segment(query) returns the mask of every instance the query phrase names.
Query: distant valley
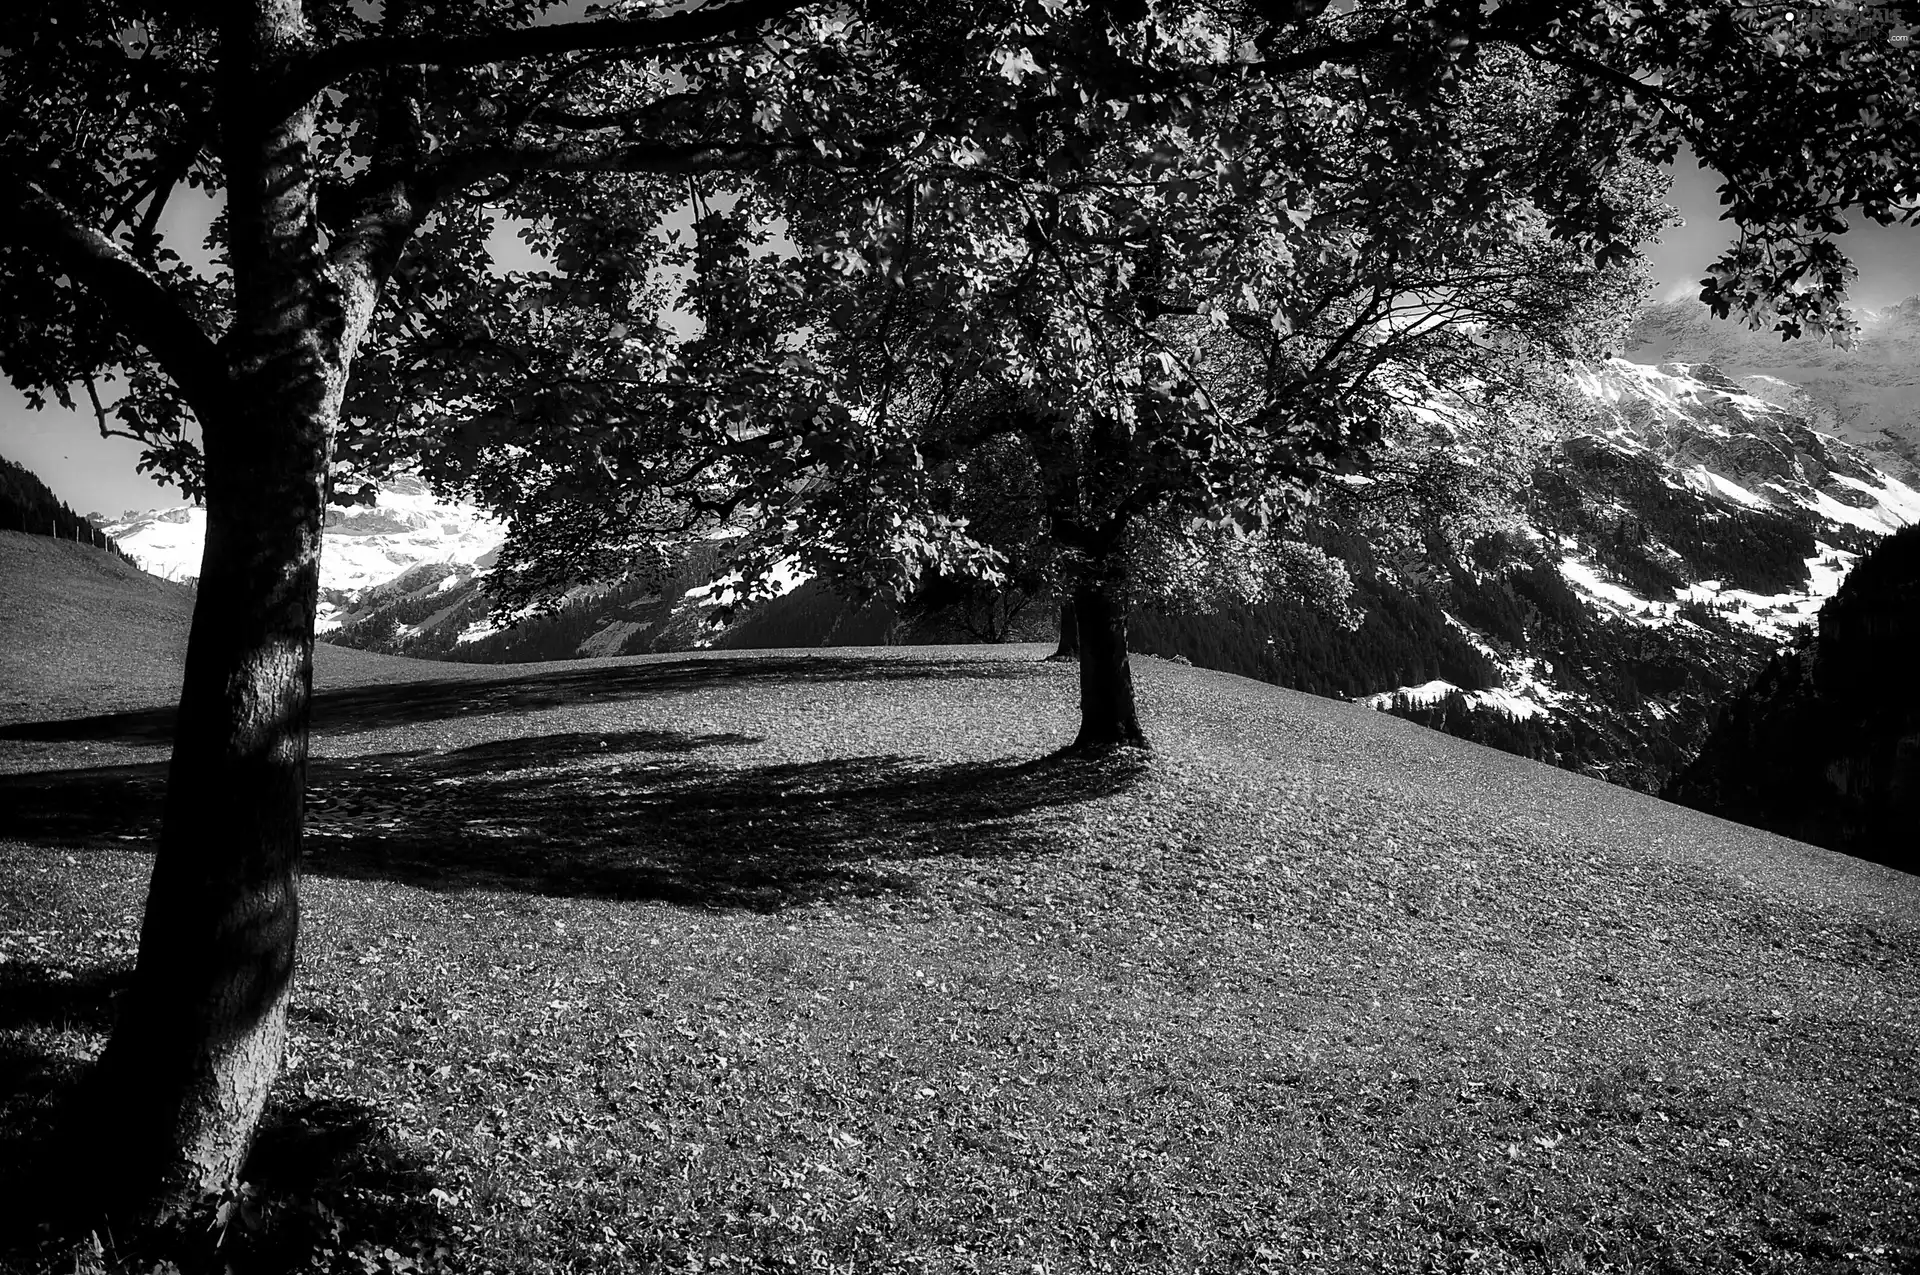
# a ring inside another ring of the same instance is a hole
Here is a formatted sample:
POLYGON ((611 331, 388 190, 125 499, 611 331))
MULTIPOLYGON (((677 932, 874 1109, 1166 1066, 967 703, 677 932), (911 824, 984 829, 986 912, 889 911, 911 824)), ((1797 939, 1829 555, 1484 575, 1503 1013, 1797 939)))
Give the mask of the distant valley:
MULTIPOLYGON (((366 596, 424 566, 433 573, 433 588, 470 585, 490 566, 507 529, 472 506, 439 500, 421 482, 401 477, 381 485, 374 504, 329 508, 326 521, 318 627, 322 634, 340 626, 366 596)), ((146 511, 127 511, 116 518, 95 512, 87 517, 144 571, 164 579, 189 583, 198 575, 206 528, 204 508, 185 505, 146 511)))

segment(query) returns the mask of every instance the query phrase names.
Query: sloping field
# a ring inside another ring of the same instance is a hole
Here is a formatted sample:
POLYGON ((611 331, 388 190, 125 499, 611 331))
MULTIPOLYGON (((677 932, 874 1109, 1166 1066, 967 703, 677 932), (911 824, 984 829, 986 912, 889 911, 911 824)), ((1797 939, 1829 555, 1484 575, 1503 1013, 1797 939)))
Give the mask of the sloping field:
MULTIPOLYGON (((121 559, 87 545, 0 530, 0 725, 169 706, 177 700, 194 600, 193 588, 144 573, 121 559)), ((387 680, 413 680, 424 676, 460 678, 462 666, 426 665, 320 644, 314 653, 316 686, 360 685, 387 680)))
MULTIPOLYGON (((1043 762, 1073 731, 1074 671, 1016 646, 670 656, 469 671, 378 660, 379 685, 334 685, 318 701, 303 954, 288 1068, 255 1166, 256 1225, 228 1227, 229 1254, 287 1270, 314 1252, 338 1268, 980 1271, 1920 1270, 1920 881, 1465 743, 1365 709, 1147 659, 1137 669, 1152 758, 1096 765, 1043 762)), ((99 1044, 132 955, 158 797, 165 714, 140 712, 0 730, 0 971, 1 1125, 22 1140, 43 1129, 54 1095, 99 1044)), ((73 1270, 74 1252, 45 1237, 18 1252, 25 1268, 73 1270)))
POLYGON ((0 723, 39 714, 66 716, 144 705, 176 695, 193 600, 192 589, 148 576, 118 557, 87 545, 16 532, 0 532, 0 723), (147 698, 160 686, 172 687, 155 699, 147 698))

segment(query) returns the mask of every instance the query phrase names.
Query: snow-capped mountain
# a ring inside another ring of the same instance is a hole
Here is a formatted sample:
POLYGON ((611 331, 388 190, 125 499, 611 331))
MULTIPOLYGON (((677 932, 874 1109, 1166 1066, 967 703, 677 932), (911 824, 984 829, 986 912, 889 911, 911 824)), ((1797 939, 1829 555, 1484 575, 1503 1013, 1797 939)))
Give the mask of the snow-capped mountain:
POLYGON ((1435 677, 1354 697, 1358 702, 1487 740, 1617 778, 1625 767, 1639 786, 1655 788, 1667 768, 1697 745, 1715 705, 1814 619, 1863 553, 1892 531, 1920 521, 1920 493, 1873 462, 1879 458, 1813 427, 1801 413, 1755 394, 1710 364, 1650 365, 1616 359, 1575 369, 1576 384, 1596 410, 1590 427, 1560 440, 1551 462, 1542 467, 1513 552, 1497 562, 1459 564, 1442 607, 1446 623, 1481 655, 1479 686, 1435 677), (1629 757, 1635 740, 1664 740, 1658 763, 1629 757), (1474 716, 1507 720, 1497 729, 1474 716))
MULTIPOLYGON (((1857 559, 1862 533, 1875 539, 1920 520, 1920 492, 1873 463, 1875 457, 1833 435, 1813 429, 1801 413, 1756 395, 1709 364, 1647 366, 1617 359, 1576 373, 1580 389, 1603 410, 1604 432, 1565 444, 1610 449, 1622 457, 1646 456, 1669 470, 1662 482, 1677 493, 1683 488, 1712 505, 1794 519, 1812 527, 1817 551, 1805 559, 1805 586, 1765 596, 1714 578, 1691 579, 1671 597, 1640 597, 1612 582, 1579 556, 1576 542, 1561 568, 1581 593, 1643 623, 1665 623, 1685 602, 1704 603, 1724 612, 1737 624, 1780 641, 1811 619, 1857 559)), ((1675 568, 1685 571, 1685 554, 1665 546, 1675 568)))
MULTIPOLYGON (((681 545, 666 576, 641 575, 611 584, 574 588, 556 613, 527 615, 507 629, 495 627, 483 578, 443 565, 422 565, 359 595, 325 639, 337 644, 414 657, 494 662, 582 658, 694 649, 733 644, 741 619, 761 613, 764 602, 737 609, 732 626, 714 621, 726 587, 739 577, 725 571, 728 545, 735 533, 721 532, 681 545)), ((821 593, 791 561, 779 563, 765 581, 781 603, 821 593)), ((813 601, 830 614, 841 604, 829 594, 813 601)), ((794 644, 813 644, 814 639, 799 639, 794 644)))
POLYGON ((1705 306, 1693 298, 1652 306, 1644 313, 1629 336, 1627 356, 1643 363, 1711 364, 1753 396, 1794 411, 1814 427, 1868 451, 1876 463, 1909 483, 1920 483, 1920 295, 1882 310, 1859 312, 1860 331, 1853 347, 1844 350, 1818 339, 1781 340, 1778 336, 1714 318, 1705 306))
MULTIPOLYGON (((506 528, 470 505, 440 501, 420 482, 400 477, 379 486, 374 505, 329 509, 323 536, 319 630, 337 628, 342 616, 369 592, 426 568, 433 576, 427 587, 450 590, 468 582, 493 562, 506 528)), ((145 572, 171 580, 193 580, 199 572, 205 534, 205 510, 194 505, 123 514, 118 519, 90 516, 145 572)))

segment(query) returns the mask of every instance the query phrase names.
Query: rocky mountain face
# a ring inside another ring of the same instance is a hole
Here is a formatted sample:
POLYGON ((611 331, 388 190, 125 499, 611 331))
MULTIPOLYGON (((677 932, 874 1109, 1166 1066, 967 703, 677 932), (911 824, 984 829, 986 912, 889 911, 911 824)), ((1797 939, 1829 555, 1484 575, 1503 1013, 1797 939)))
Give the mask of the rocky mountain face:
POLYGON ((1664 796, 1710 812, 1910 870, 1920 870, 1920 698, 1907 692, 1900 675, 1920 648, 1920 527, 1909 527, 1888 538, 1856 568, 1822 609, 1812 638, 1773 656, 1753 684, 1725 708, 1697 759, 1675 776, 1664 796))
POLYGON ((1653 792, 1697 752, 1719 707, 1742 691, 1768 658, 1813 619, 1859 558, 1892 531, 1920 519, 1920 495, 1860 449, 1813 428, 1804 415, 1756 396, 1716 366, 1700 364, 1643 365, 1619 359, 1576 369, 1577 383, 1596 409, 1591 425, 1556 441, 1507 533, 1487 537, 1416 585, 1376 561, 1364 535, 1336 527, 1323 534, 1323 546, 1348 563, 1366 619, 1355 632, 1296 608, 1251 608, 1212 617, 1143 613, 1134 625, 1139 648, 1364 703, 1468 738, 1653 792))
POLYGON ((1654 306, 1644 313, 1629 337, 1626 356, 1642 363, 1709 363, 1740 384, 1745 392, 1795 412, 1812 426, 1865 450, 1878 465, 1910 483, 1920 483, 1920 296, 1882 310, 1860 312, 1861 330, 1853 348, 1843 350, 1820 340, 1785 340, 1713 318, 1705 306, 1693 298, 1654 306))

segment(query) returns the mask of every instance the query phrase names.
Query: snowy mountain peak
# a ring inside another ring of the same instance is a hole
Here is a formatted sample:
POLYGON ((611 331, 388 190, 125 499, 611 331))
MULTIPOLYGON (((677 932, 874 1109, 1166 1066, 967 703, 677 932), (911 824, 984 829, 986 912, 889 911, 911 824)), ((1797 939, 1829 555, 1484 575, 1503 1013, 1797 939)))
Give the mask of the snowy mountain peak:
POLYGON ((1764 593, 1736 588, 1687 568, 1681 548, 1662 546, 1680 583, 1668 593, 1634 590, 1608 578, 1577 538, 1568 543, 1562 572, 1575 589, 1595 604, 1640 624, 1667 623, 1685 603, 1713 605, 1741 626, 1779 641, 1809 619, 1835 590, 1867 541, 1920 520, 1920 492, 1872 464, 1866 452, 1817 429, 1792 408, 1798 386, 1760 376, 1737 382, 1713 364, 1670 363, 1652 366, 1615 359, 1575 369, 1578 387, 1602 410, 1596 436, 1566 440, 1570 454, 1595 448, 1653 463, 1665 487, 1702 498, 1701 516, 1710 520, 1740 511, 1786 519, 1811 531, 1813 552, 1805 557, 1803 583, 1797 588, 1764 593))
POLYGON ((1815 617, 1861 556, 1889 532, 1920 521, 1920 493, 1876 463, 1878 457, 1811 423, 1804 386, 1764 374, 1739 378, 1708 360, 1645 363, 1614 359, 1572 366, 1573 383, 1594 408, 1583 424, 1561 437, 1539 470, 1514 529, 1525 548, 1459 567, 1445 600, 1445 623, 1484 660, 1477 685, 1425 672, 1397 688, 1355 696, 1359 702, 1542 757, 1583 757, 1590 772, 1619 779, 1607 766, 1624 764, 1643 786, 1660 780, 1662 761, 1636 741, 1657 739, 1677 757, 1700 736, 1728 677, 1735 685, 1815 617))
POLYGON ((1707 495, 1754 509, 1807 510, 1820 522, 1848 526, 1879 535, 1920 520, 1920 493, 1874 464, 1872 455, 1836 436, 1816 429, 1798 409, 1798 387, 1762 375, 1735 382, 1714 365, 1669 363, 1653 367, 1616 359, 1575 370, 1580 389, 1602 409, 1605 442, 1622 450, 1652 453, 1673 466, 1680 482, 1707 495))
POLYGON ((1733 321, 1716 319, 1698 300, 1675 301, 1647 308, 1628 339, 1628 356, 1645 364, 1708 364, 1751 394, 1791 409, 1816 427, 1868 452, 1875 464, 1909 483, 1920 482, 1920 296, 1880 310, 1858 312, 1860 328, 1856 341, 1846 349, 1812 336, 1784 342, 1777 333, 1753 331, 1733 321))
MULTIPOLYGON (((328 509, 323 533, 320 630, 334 628, 342 609, 362 594, 428 564, 464 569, 467 575, 491 565, 504 538, 506 528, 471 505, 438 501, 419 481, 403 478, 382 484, 372 505, 328 509)), ((205 510, 194 505, 124 515, 101 526, 143 570, 166 579, 191 580, 198 576, 206 531, 205 510)))

